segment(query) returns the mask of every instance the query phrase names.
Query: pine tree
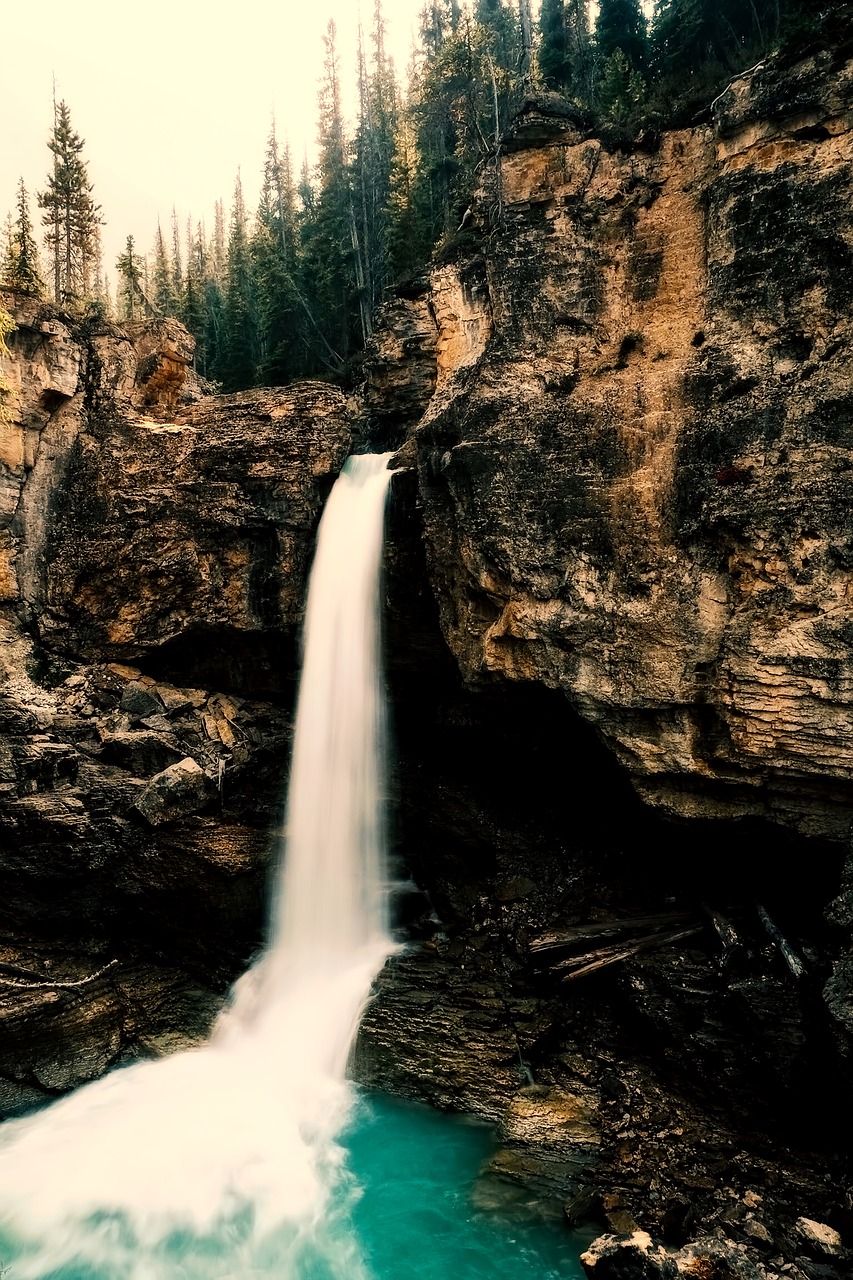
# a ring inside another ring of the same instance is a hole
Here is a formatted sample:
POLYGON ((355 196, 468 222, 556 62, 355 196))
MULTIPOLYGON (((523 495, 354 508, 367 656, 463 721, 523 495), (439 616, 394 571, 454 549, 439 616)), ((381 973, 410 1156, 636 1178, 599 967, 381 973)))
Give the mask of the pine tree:
POLYGON ((306 370, 306 340, 303 332, 305 317, 298 286, 300 248, 296 225, 295 195, 290 154, 287 146, 280 155, 274 123, 268 139, 263 182, 258 207, 256 225, 251 244, 256 293, 259 342, 258 374, 262 382, 280 385, 288 382, 306 370))
POLYGON ((223 201, 221 199, 215 202, 214 211, 214 230, 210 250, 210 257, 209 271, 212 278, 222 287, 225 281, 226 261, 225 234, 225 218, 223 201))
POLYGON ((355 142, 353 172, 360 266, 359 282, 364 291, 365 305, 364 330, 368 333, 372 327, 374 312, 391 277, 390 225, 392 172, 394 168, 399 118, 398 92, 392 65, 385 51, 385 23, 380 0, 375 0, 373 26, 371 36, 373 48, 370 71, 367 66, 360 32, 358 52, 359 119, 355 142))
POLYGON ((44 213, 42 221, 46 228, 45 239, 51 259, 55 302, 60 303, 65 297, 89 295, 94 265, 97 226, 101 223, 100 208, 92 198, 93 185, 89 182, 87 165, 81 155, 85 143, 71 126, 70 115, 67 105, 62 101, 55 110, 54 126, 47 144, 53 155, 53 165, 45 190, 38 195, 38 202, 44 213))
POLYGON ((125 252, 118 257, 116 264, 120 277, 119 304, 120 318, 131 321, 135 319, 140 307, 144 307, 143 272, 143 262, 141 256, 136 253, 134 237, 130 234, 127 238, 125 252))
POLYGON ((808 0, 780 5, 774 0, 751 0, 747 5, 738 0, 662 0, 655 10, 652 31, 655 56, 660 72, 685 79, 704 66, 715 63, 731 71, 744 65, 744 54, 751 56, 771 47, 778 33, 781 18, 790 14, 791 10, 807 7, 808 0))
POLYGON ((13 269, 14 259, 14 222, 11 212, 8 212, 4 221, 0 245, 2 245, 2 265, 0 265, 0 281, 5 281, 13 269))
POLYGON ((187 232, 187 253, 183 295, 181 301, 181 319, 196 340, 196 346, 194 362, 197 370, 204 377, 208 376, 206 341, 207 337, 206 272, 206 252, 203 226, 199 222, 195 238, 192 234, 191 224, 188 219, 187 232))
POLYGON ((306 207, 305 261, 306 299, 311 315, 315 356, 325 366, 337 373, 341 372, 363 326, 357 322, 359 291, 354 236, 354 215, 346 158, 346 145, 342 112, 335 23, 330 20, 324 37, 325 55, 320 95, 318 189, 311 201, 310 215, 306 207))
POLYGON ((3 273, 4 280, 7 285, 26 294, 38 297, 44 295, 45 287, 40 271, 38 252, 29 213, 29 199, 24 182, 21 177, 18 187, 15 219, 10 222, 3 273))
POLYGON ((154 258, 152 271, 153 301, 159 313, 164 316, 176 316, 178 309, 178 298, 175 290, 172 264, 164 240, 159 220, 154 245, 154 258))
POLYGON ((226 267, 226 285, 224 299, 225 345, 223 368, 223 384, 227 390, 243 389, 253 385, 257 362, 257 336, 255 293, 246 214, 239 172, 235 184, 231 216, 226 267))
POLYGON ((564 0, 542 0, 539 21, 540 39, 538 53, 538 64, 541 77, 547 87, 565 93, 571 88, 573 78, 569 52, 569 34, 564 0))
POLYGON ((177 304, 177 300, 181 297, 183 290, 183 273, 181 256, 180 231, 176 210, 173 205, 171 220, 172 232, 171 279, 171 289, 177 304))
POLYGON ((621 48, 616 48, 604 64, 599 85, 599 107, 604 120, 630 134, 634 133, 641 126, 646 95, 646 86, 643 77, 631 67, 627 57, 621 48))
POLYGON ((512 70, 519 64, 520 54, 520 31, 512 12, 502 0, 477 0, 474 9, 474 20, 483 27, 488 36, 489 53, 496 65, 505 70, 512 70))
POLYGON ((596 25, 596 43, 600 58, 606 63, 617 50, 621 50, 634 72, 641 72, 647 64, 647 37, 646 24, 639 0, 601 0, 596 25))

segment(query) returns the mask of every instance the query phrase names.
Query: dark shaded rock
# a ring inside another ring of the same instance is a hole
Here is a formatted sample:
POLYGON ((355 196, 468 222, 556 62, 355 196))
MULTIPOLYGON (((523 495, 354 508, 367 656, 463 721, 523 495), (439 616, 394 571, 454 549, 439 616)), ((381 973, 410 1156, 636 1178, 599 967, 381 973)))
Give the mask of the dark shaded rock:
POLYGON ((137 720, 161 712, 163 708, 161 701, 153 691, 151 687, 136 681, 132 681, 125 686, 119 704, 121 709, 137 720))
MULTIPOLYGON (((101 734, 102 747, 101 758, 127 769, 137 777, 146 777, 159 772, 183 759, 184 753, 173 743, 163 738, 162 733, 151 731, 118 731, 101 734)), ((168 731, 168 722, 163 723, 168 731)))
POLYGON ((193 758, 187 757, 170 766, 154 777, 136 802, 136 808, 151 826, 158 826, 162 823, 171 822, 198 812, 206 807, 210 797, 210 791, 207 776, 193 758))

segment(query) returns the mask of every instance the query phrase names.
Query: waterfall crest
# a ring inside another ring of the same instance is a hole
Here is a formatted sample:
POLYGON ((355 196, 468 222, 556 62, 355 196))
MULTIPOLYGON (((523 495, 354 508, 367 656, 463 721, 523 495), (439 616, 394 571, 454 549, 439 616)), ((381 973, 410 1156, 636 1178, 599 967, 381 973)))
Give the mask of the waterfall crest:
POLYGON ((197 1266, 182 1255, 179 1271, 168 1261, 176 1233, 210 1241, 225 1233, 250 1274, 300 1275, 298 1258, 311 1241, 310 1273, 348 1278, 362 1274, 350 1242, 325 1223, 322 1237, 314 1230, 328 1205, 331 1188, 342 1178, 336 1140, 352 1098, 344 1077, 348 1049, 373 977, 391 948, 384 910, 383 717, 379 669, 378 589, 385 499, 391 475, 384 456, 351 457, 334 487, 322 519, 311 577, 286 824, 286 854, 280 887, 274 896, 269 944, 263 957, 235 986, 229 1006, 205 1048, 117 1071, 34 1116, 0 1128, 0 1257, 15 1256, 15 1275, 39 1278, 71 1263, 92 1277, 209 1276, 224 1274, 206 1245, 197 1266), (263 1252, 272 1236, 279 1241, 267 1271, 263 1252))

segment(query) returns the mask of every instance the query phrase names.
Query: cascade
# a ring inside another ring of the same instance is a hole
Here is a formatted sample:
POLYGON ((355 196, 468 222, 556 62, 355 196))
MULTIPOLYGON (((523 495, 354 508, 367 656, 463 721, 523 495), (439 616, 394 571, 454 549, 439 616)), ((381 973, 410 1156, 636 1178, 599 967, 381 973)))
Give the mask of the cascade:
POLYGON ((14 1258, 15 1278, 56 1276, 99 1279, 313 1274, 357 1280, 363 1266, 349 1233, 336 1230, 330 1194, 347 1181, 336 1140, 352 1100, 345 1076, 348 1049, 373 977, 391 948, 384 912, 383 720, 378 661, 378 592, 384 505, 391 474, 383 455, 350 458, 331 492, 321 523, 310 585, 286 824, 286 856, 271 915, 269 943, 261 959, 235 986, 227 1008, 205 1048, 118 1070, 38 1114, 0 1128, 0 1263, 14 1258))

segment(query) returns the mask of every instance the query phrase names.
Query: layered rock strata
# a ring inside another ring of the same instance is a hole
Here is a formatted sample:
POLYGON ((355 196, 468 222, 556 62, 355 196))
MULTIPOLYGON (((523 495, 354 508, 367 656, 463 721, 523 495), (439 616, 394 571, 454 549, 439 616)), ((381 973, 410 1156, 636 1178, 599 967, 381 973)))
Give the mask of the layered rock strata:
POLYGON ((783 69, 771 60, 731 84, 712 106, 712 125, 665 135, 656 149, 624 153, 583 132, 572 111, 528 103, 472 206, 472 218, 416 303, 435 323, 435 395, 398 456, 417 475, 430 584, 443 634, 467 689, 419 706, 417 731, 401 735, 406 851, 438 914, 419 921, 428 941, 387 969, 363 1029, 360 1067, 366 1079, 439 1104, 500 1116, 506 1145, 497 1162, 503 1175, 563 1191, 574 1221, 593 1211, 629 1243, 639 1227, 655 1240, 589 1260, 597 1275, 843 1276, 853 1242, 845 1151, 850 1092, 850 886, 842 872, 851 824, 850 474, 851 300, 853 293, 853 69, 848 49, 783 69), (531 940, 572 931, 588 940, 563 950, 563 975, 585 948, 593 972, 568 984, 536 963, 531 940), (647 920, 667 920, 672 942, 631 949, 647 920), (709 1231, 718 1239, 672 1261, 659 1242, 677 1248, 709 1231), (623 958, 594 970, 607 951, 609 921, 623 958))
POLYGON ((6 1113, 73 1086, 138 1053, 164 1052, 205 1035, 228 983, 245 964, 261 934, 266 871, 275 846, 289 738, 296 641, 311 548, 323 500, 351 445, 352 424, 341 393, 321 384, 201 400, 191 367, 192 339, 176 322, 162 321, 124 331, 87 327, 12 294, 5 299, 16 318, 3 437, 3 580, 0 718, 0 891, 3 937, 0 958, 0 1109, 6 1113))
MULTIPOLYGON (((841 1277, 853 1239, 846 1150, 853 1020, 853 873, 845 863, 851 804, 849 551, 852 64, 829 52, 788 70, 769 62, 730 86, 714 104, 714 125, 666 135, 656 149, 624 153, 583 132, 570 108, 531 102, 488 171, 468 224, 431 273, 391 302, 366 367, 365 406, 382 447, 404 443, 391 501, 387 584, 400 863, 417 881, 399 900, 412 944, 383 972, 360 1039, 357 1068, 363 1081, 496 1120, 504 1142, 491 1171, 530 1194, 561 1197, 573 1223, 594 1217, 613 1235, 589 1254, 597 1276, 841 1277), (550 964, 535 945, 549 934, 565 940, 550 964)), ((0 1101, 5 1112, 71 1086, 138 1052, 159 1052, 205 1033, 220 995, 260 938, 263 873, 275 826, 305 572, 321 503, 359 425, 339 393, 322 384, 199 400, 185 334, 170 324, 131 333, 79 325, 25 300, 8 299, 17 311, 10 422, 2 425, 0 815, 3 820, 0 1101)))

